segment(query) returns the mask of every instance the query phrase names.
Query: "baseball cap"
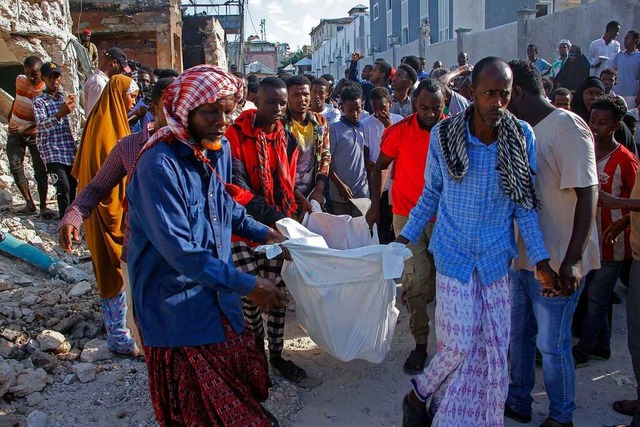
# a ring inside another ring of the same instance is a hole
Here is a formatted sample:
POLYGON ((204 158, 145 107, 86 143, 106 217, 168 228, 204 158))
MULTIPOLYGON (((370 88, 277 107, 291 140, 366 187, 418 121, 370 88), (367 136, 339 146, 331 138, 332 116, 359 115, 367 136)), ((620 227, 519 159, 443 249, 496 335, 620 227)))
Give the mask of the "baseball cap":
POLYGON ((62 73, 62 69, 56 63, 52 62, 47 62, 41 66, 41 75, 47 77, 52 75, 55 74, 61 75, 62 73))
POLYGON ((83 34, 90 35, 92 35, 92 31, 89 29, 85 29, 83 32, 83 34))
POLYGON ((124 72, 131 73, 131 69, 128 64, 127 58, 124 52, 120 49, 116 47, 112 47, 106 51, 106 55, 118 61, 122 67, 124 72))
POLYGON ((569 39, 561 39, 558 43, 558 45, 562 44, 566 44, 569 47, 573 46, 572 45, 569 39))

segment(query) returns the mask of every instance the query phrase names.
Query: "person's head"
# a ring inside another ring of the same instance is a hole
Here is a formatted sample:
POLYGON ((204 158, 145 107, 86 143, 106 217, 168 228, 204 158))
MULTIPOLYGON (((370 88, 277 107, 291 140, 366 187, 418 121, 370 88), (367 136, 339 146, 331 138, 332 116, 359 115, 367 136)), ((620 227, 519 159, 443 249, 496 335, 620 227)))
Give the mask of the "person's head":
POLYGON ((328 81, 322 78, 316 78, 311 82, 310 93, 310 110, 316 112, 320 113, 324 110, 326 101, 329 95, 329 91, 330 85, 328 81))
POLYGON ((616 39, 620 31, 620 23, 616 21, 610 21, 606 26, 605 31, 604 38, 608 40, 609 41, 616 39))
POLYGON ((468 62, 468 54, 465 52, 460 52, 457 57, 458 65, 461 66, 466 65, 468 62))
POLYGON ((390 111, 392 101, 391 99, 391 95, 388 90, 384 87, 377 87, 370 91, 369 98, 371 105, 374 117, 384 113, 388 114, 390 111))
POLYGON ((82 44, 84 45, 88 45, 90 43, 92 34, 91 30, 87 29, 85 29, 80 35, 80 39, 82 44))
POLYGON ((261 125, 267 127, 271 126, 275 124, 284 117, 287 106, 287 88, 285 83, 279 77, 266 77, 260 81, 257 94, 256 101, 257 113, 256 117, 261 125))
POLYGON ((523 109, 528 107, 534 101, 538 101, 546 97, 542 83, 541 75, 534 64, 527 60, 513 60, 508 63, 512 73, 513 78, 511 98, 507 108, 518 117, 523 118, 522 113, 523 109))
POLYGON ((432 70, 434 70, 444 68, 442 61, 438 60, 437 60, 433 63, 432 70))
POLYGON ((136 103, 137 98, 140 92, 140 88, 134 79, 131 79, 129 87, 124 97, 124 101, 126 112, 132 110, 136 103))
POLYGON ((407 65, 413 69, 416 73, 416 74, 421 71, 420 61, 417 57, 413 55, 409 55, 409 56, 404 57, 401 63, 401 64, 406 65, 407 65))
POLYGON ((371 70, 373 69, 372 65, 368 64, 364 66, 361 73, 361 78, 364 80, 369 80, 371 70))
POLYGON ((571 46, 571 42, 567 39, 562 39, 558 44, 558 53, 560 58, 565 60, 568 56, 569 50, 571 46))
POLYGON ((52 94, 57 93, 60 88, 61 84, 62 71, 60 67, 56 63, 52 62, 48 62, 42 65, 41 70, 42 79, 45 83, 46 91, 52 94))
POLYGON ((417 71, 422 72, 425 70, 426 64, 426 59, 422 57, 419 57, 420 65, 420 69, 417 71))
POLYGON ((138 83, 142 91, 145 92, 149 91, 151 88, 152 83, 151 82, 151 77, 152 73, 150 69, 147 67, 143 67, 138 70, 138 83))
POLYGON ((577 60, 582 54, 581 47, 577 45, 572 45, 569 49, 568 57, 568 61, 573 62, 577 60))
POLYGON ((256 80, 249 80, 249 78, 247 78, 247 89, 246 100, 251 102, 255 104, 257 96, 259 84, 260 83, 256 80))
POLYGON ((243 85, 243 96, 241 101, 247 99, 248 86, 246 77, 241 73, 237 71, 237 67, 236 66, 236 71, 231 71, 231 69, 230 68, 230 73, 241 81, 243 85))
POLYGON ((388 80, 391 73, 391 65, 384 61, 376 61, 373 65, 372 69, 369 76, 369 81, 373 84, 377 86, 384 85, 387 80, 388 80))
POLYGON ((538 53, 538 49, 536 45, 532 44, 529 44, 527 48, 527 55, 529 60, 531 61, 535 61, 537 58, 538 53))
POLYGON ((437 68, 431 71, 430 76, 431 77, 435 79, 438 79, 443 76, 447 74, 448 72, 449 71, 444 68, 440 67, 441 68, 437 68))
POLYGON ((636 47, 640 41, 640 34, 638 31, 634 30, 629 30, 626 34, 624 38, 623 43, 625 49, 630 52, 636 49, 636 47))
POLYGON ((349 77, 349 72, 350 74, 349 68, 346 68, 344 71, 343 76, 344 74, 344 78, 348 79, 349 77))
POLYGON ((362 110, 362 91, 359 85, 345 85, 341 91, 340 96, 340 103, 343 117, 349 122, 355 125, 358 121, 362 110))
POLYGON ((24 73, 28 80, 31 85, 37 85, 42 81, 41 70, 42 65, 42 61, 39 57, 35 56, 30 56, 25 59, 23 66, 24 73))
POLYGON ((300 75, 290 77, 286 82, 286 86, 288 95, 288 107, 290 112, 294 114, 300 114, 304 116, 309 108, 310 100, 311 97, 310 90, 311 83, 307 77, 300 75))
POLYGON ((221 141, 228 127, 231 123, 231 116, 242 97, 242 82, 223 68, 209 65, 199 65, 186 70, 172 83, 165 89, 162 95, 164 110, 169 129, 174 136, 186 142, 192 141, 206 149, 219 150, 221 141))
POLYGON ((172 77, 176 78, 180 75, 179 74, 176 70, 172 69, 160 69, 158 73, 158 77, 161 78, 172 77))
POLYGON ((580 92, 582 96, 582 100, 586 108, 590 113, 592 106, 593 102, 598 98, 605 94, 605 90, 603 82, 599 78, 595 77, 589 77, 583 81, 581 85, 577 88, 576 93, 580 92))
POLYGON ((174 77, 159 79, 153 87, 151 94, 149 105, 149 109, 154 118, 154 129, 156 130, 166 125, 166 120, 163 109, 163 93, 168 86, 175 81, 174 77))
POLYGON ((635 135, 637 131, 638 115, 638 111, 636 108, 634 114, 627 110, 627 114, 623 117, 623 122, 628 128, 633 135, 635 135))
POLYGON ((600 78, 604 85, 605 89, 605 93, 608 94, 616 84, 618 73, 616 69, 612 68, 605 68, 600 74, 600 78))
POLYGON ((417 79, 417 73, 413 68, 406 64, 403 64, 398 67, 394 76, 391 82, 391 88, 395 91, 401 91, 399 92, 408 91, 416 83, 417 79))
POLYGON ((513 80, 513 75, 508 63, 501 58, 493 57, 486 57, 477 63, 472 72, 472 85, 470 89, 471 98, 474 103, 474 114, 475 118, 480 120, 484 125, 490 128, 496 128, 502 119, 510 100, 513 80))
POLYGON ((623 100, 616 96, 612 95, 603 95, 594 101, 591 106, 591 111, 590 115, 589 126, 594 136, 596 143, 608 141, 612 139, 615 132, 621 127, 623 118, 627 110, 623 100))
POLYGON ((321 78, 325 79, 329 84, 330 85, 328 89, 329 94, 333 91, 335 82, 335 79, 333 75, 331 74, 324 74, 320 76, 322 77, 321 78))
POLYGON ((548 96, 551 91, 553 90, 554 84, 552 80, 548 77, 544 76, 546 77, 542 77, 542 84, 546 95, 548 96))
POLYGON ((102 61, 100 65, 100 70, 110 77, 117 74, 126 73, 128 74, 131 73, 131 69, 129 66, 127 58, 124 52, 120 49, 116 47, 112 47, 104 53, 102 61))
POLYGON ((551 102, 556 108, 560 108, 566 110, 571 110, 571 106, 572 94, 570 90, 566 88, 561 87, 556 89, 551 93, 550 98, 551 102))
POLYGON ((412 94, 412 104, 419 126, 425 130, 430 130, 442 117, 445 106, 445 89, 441 82, 433 78, 429 77, 422 80, 412 94))
POLYGON ((151 85, 153 86, 158 82, 159 78, 154 72, 150 77, 151 85))

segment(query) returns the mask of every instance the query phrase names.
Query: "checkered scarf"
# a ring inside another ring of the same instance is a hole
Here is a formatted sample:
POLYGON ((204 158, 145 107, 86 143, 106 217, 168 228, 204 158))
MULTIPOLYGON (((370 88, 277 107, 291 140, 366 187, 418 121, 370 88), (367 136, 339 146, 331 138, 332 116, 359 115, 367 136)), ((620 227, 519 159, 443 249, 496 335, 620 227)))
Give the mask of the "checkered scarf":
MULTIPOLYGON (((535 189, 531 177, 535 173, 530 168, 524 132, 521 126, 513 115, 507 111, 498 125, 498 169, 505 194, 517 204, 526 209, 540 208, 540 203, 535 193, 535 189)), ((441 122, 438 134, 440 143, 448 172, 452 179, 457 182, 461 182, 469 167, 469 161, 466 143, 466 135, 467 125, 473 114, 473 104, 464 111, 441 122)))
POLYGON ((208 65, 198 65, 185 71, 171 84, 165 90, 163 94, 163 107, 167 125, 157 130, 144 146, 142 152, 162 140, 169 142, 178 140, 191 146, 195 149, 195 142, 188 130, 188 117, 190 112, 204 104, 213 103, 220 99, 233 94, 236 102, 241 101, 243 94, 243 85, 241 80, 219 67, 208 65))

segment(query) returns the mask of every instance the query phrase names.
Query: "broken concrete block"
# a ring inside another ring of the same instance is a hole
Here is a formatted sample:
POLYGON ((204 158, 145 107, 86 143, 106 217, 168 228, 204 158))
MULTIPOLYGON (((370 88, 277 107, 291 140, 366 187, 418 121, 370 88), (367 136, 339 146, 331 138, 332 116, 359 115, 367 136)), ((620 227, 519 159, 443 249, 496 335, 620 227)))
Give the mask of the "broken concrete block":
POLYGON ((113 353, 109 350, 108 345, 106 340, 94 339, 86 343, 80 356, 80 360, 83 362, 89 362, 91 363, 96 361, 109 359, 113 357, 113 353))
POLYGON ((61 333, 56 331, 50 330, 44 330, 38 335, 36 339, 40 345, 40 349, 43 351, 48 351, 55 350, 62 346, 66 341, 65 336, 61 333))
POLYGON ((76 376, 77 376, 81 383, 87 383, 96 380, 96 367, 91 363, 80 363, 73 365, 72 370, 76 376))
POLYGON ((43 390, 47 384, 47 374, 44 370, 40 368, 34 371, 35 370, 29 368, 19 375, 17 379, 17 384, 9 390, 17 396, 19 397, 23 397, 35 392, 43 390))

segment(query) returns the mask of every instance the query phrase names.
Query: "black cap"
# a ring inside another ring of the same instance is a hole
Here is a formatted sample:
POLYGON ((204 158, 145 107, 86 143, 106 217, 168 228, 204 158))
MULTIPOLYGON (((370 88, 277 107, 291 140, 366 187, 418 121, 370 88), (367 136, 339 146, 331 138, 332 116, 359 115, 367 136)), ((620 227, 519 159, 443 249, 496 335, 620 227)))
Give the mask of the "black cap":
POLYGON ((106 51, 106 55, 118 61, 122 67, 124 72, 131 73, 131 69, 130 69, 126 55, 122 50, 116 47, 112 47, 106 51))
POLYGON ((41 75, 45 77, 51 76, 51 75, 55 74, 62 75, 62 71, 61 67, 57 64, 53 62, 47 62, 41 66, 41 75))

